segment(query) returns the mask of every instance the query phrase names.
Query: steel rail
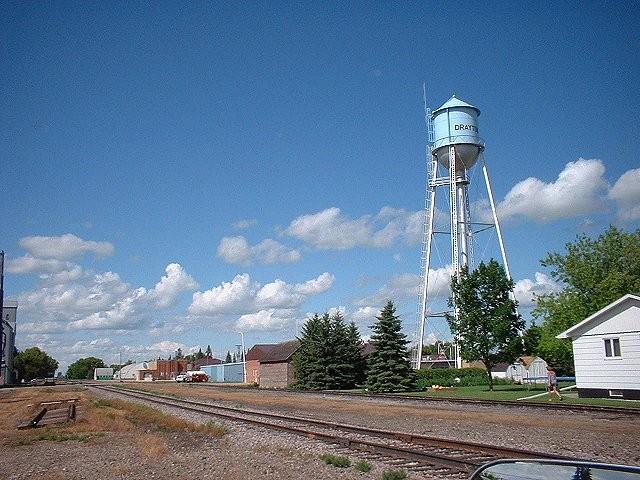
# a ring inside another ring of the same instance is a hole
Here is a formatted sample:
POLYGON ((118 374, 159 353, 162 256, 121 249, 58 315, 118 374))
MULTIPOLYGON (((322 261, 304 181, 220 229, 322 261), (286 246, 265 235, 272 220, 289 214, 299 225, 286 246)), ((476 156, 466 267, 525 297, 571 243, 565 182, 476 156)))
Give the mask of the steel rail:
POLYGON ((187 410, 246 422, 265 427, 303 435, 310 438, 316 438, 350 448, 398 458, 437 468, 445 468, 454 473, 468 473, 484 463, 497 458, 545 458, 550 459, 569 458, 543 453, 533 452, 507 447, 500 447, 470 442, 460 442, 416 434, 369 428, 294 416, 288 416, 266 412, 223 406, 183 399, 122 387, 93 386, 96 388, 187 410), (289 426, 244 417, 248 415, 255 415, 279 421, 314 425, 329 429, 376 437, 422 447, 435 448, 437 452, 430 452, 423 449, 408 448, 403 446, 386 445, 361 439, 354 439, 330 433, 307 430, 298 426, 289 426), (211 412, 213 408, 219 412, 211 412), (443 454, 442 450, 450 450, 443 454))
MULTIPOLYGON (((421 397, 403 394, 363 393, 342 392, 330 390, 266 389, 263 391, 282 392, 305 395, 321 395, 373 399, 387 399, 402 402, 412 401, 416 402, 453 403, 489 406, 497 405, 517 408, 528 407, 540 409, 567 411, 579 411, 589 413, 602 413, 621 414, 633 416, 640 415, 640 408, 626 407, 615 407, 591 405, 550 403, 508 400, 484 400, 469 398, 439 397, 421 397)), ((222 386, 204 383, 198 383, 192 385, 200 387, 224 390, 247 391, 255 388, 239 386, 222 386)))

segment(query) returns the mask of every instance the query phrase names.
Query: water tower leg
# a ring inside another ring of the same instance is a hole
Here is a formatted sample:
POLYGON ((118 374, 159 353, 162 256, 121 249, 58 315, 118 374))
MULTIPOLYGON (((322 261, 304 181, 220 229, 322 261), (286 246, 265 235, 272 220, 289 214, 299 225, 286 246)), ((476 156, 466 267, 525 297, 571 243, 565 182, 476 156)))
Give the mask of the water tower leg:
MULTIPOLYGON (((431 184, 431 178, 429 178, 428 206, 425 230, 424 247, 424 256, 422 260, 423 268, 421 273, 423 277, 422 288, 420 293, 419 320, 419 325, 417 335, 416 355, 414 365, 415 370, 420 370, 421 360, 421 355, 423 344, 423 340, 427 311, 427 302, 428 280, 430 265, 430 261, 433 237, 436 194, 436 186, 431 184)), ((437 166, 434 159, 432 163, 430 177, 435 175, 437 166)))
MULTIPOLYGON (((483 173, 486 185, 495 226, 500 249, 505 270, 507 277, 512 280, 502 236, 498 218, 488 172, 486 162, 483 162, 483 173)), ((524 332, 519 330, 518 332, 524 345, 524 332)), ((512 300, 516 301, 514 292, 509 293, 512 300)), ((519 314, 517 308, 516 306, 516 314, 519 314)))
POLYGON ((483 172, 488 194, 493 217, 497 235, 502 258, 505 269, 506 274, 509 279, 511 279, 511 277, 504 245, 500 227, 497 215, 494 199, 490 182, 487 168, 486 163, 483 162, 483 172))

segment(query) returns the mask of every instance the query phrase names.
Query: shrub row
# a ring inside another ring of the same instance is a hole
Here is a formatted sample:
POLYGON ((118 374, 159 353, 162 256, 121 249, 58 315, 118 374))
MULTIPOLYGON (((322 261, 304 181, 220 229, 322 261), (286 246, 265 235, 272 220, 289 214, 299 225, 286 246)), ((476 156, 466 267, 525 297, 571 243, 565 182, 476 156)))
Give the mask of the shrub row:
POLYGON ((417 372, 418 377, 417 384, 417 390, 425 390, 429 388, 433 385, 450 386, 469 386, 488 385, 487 372, 480 368, 466 368, 462 369, 450 368, 448 369, 422 369, 417 372), (461 380, 458 383, 455 379, 457 378, 461 380))

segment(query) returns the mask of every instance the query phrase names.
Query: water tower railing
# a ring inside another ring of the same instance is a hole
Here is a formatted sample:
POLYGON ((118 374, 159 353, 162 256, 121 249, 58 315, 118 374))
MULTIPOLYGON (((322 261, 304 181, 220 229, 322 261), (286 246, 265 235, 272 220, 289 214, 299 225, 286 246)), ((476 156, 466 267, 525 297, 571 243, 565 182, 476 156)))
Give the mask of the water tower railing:
POLYGON ((479 137, 471 135, 457 135, 455 136, 445 137, 438 139, 434 141, 432 147, 432 151, 447 145, 452 144, 470 144, 475 145, 483 149, 485 148, 485 143, 483 139, 479 137))

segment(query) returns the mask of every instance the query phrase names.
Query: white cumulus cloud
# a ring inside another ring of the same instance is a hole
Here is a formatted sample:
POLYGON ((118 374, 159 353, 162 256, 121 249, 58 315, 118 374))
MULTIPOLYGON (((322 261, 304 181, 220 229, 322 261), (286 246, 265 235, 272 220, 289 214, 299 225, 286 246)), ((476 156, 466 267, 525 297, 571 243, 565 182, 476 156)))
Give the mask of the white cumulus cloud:
POLYGON ((258 282, 252 281, 248 273, 238 275, 230 282, 224 282, 210 290, 194 292, 192 302, 188 310, 191 315, 200 316, 210 316, 230 314, 254 314, 262 310, 295 308, 299 306, 311 296, 327 291, 332 285, 334 281, 334 276, 326 272, 316 278, 300 284, 289 284, 279 279, 263 285, 258 282))
POLYGON ((6 266, 9 273, 17 274, 38 273, 52 273, 59 272, 69 267, 70 263, 64 261, 51 258, 46 258, 46 259, 34 257, 28 254, 23 256, 8 260, 6 266))
POLYGON ((264 264, 293 263, 297 262, 301 259, 301 255, 299 251, 288 247, 277 241, 268 238, 253 246, 242 236, 236 236, 232 237, 223 237, 217 249, 217 255, 229 264, 249 265, 255 262, 264 264))
POLYGON ((111 243, 103 241, 99 242, 85 240, 72 234, 68 233, 60 236, 30 236, 20 239, 19 245, 35 257, 50 259, 64 260, 78 256, 90 251, 100 257, 111 255, 115 249, 111 243))
MULTIPOLYGON (((382 306, 387 300, 392 300, 395 302, 412 297, 417 297, 420 286, 420 276, 413 273, 403 273, 392 276, 390 280, 373 294, 357 301, 356 305, 363 307, 374 305, 382 306)), ((449 287, 451 279, 452 269, 451 265, 435 269, 430 269, 428 289, 428 295, 432 298, 438 297, 446 299, 449 295, 449 287)))
POLYGON ((118 329, 133 330, 143 328, 148 322, 150 312, 167 308, 174 304, 175 300, 180 292, 197 288, 197 284, 184 270, 180 265, 174 263, 165 267, 166 274, 150 291, 143 287, 135 288, 122 280, 118 274, 110 271, 102 273, 85 272, 78 266, 53 274, 43 274, 39 283, 34 289, 23 293, 18 296, 23 322, 22 328, 31 333, 58 332, 103 329, 118 329))
POLYGON ((557 292, 561 290, 562 286, 552 278, 545 274, 540 272, 535 272, 534 280, 528 279, 523 279, 516 282, 514 289, 514 294, 520 306, 530 306, 534 305, 536 296, 557 292))
POLYGON ((287 310, 270 309, 266 310, 261 310, 255 313, 247 314, 241 316, 236 323, 236 329, 240 331, 277 331, 290 326, 294 321, 292 314, 292 310, 287 310))
POLYGON ((609 197, 617 203, 618 209, 618 218, 623 221, 631 221, 640 219, 640 168, 627 171, 618 179, 609 192, 609 197))
POLYGON ((166 308, 173 305, 181 292, 192 290, 198 288, 198 284, 184 269, 179 263, 170 263, 165 270, 166 274, 160 280, 149 293, 150 298, 153 300, 158 308, 166 308))
POLYGON ((364 215, 355 219, 342 214, 340 208, 332 207, 313 214, 303 215, 293 220, 285 230, 284 233, 319 249, 332 249, 343 250, 358 247, 388 248, 400 242, 410 245, 416 244, 420 241, 424 215, 423 211, 412 212, 390 207, 384 207, 375 215, 364 215))
POLYGON ((232 224, 232 227, 237 230, 245 230, 257 224, 257 220, 255 219, 242 219, 232 224))
POLYGON ((601 160, 580 158, 576 161, 567 163, 565 167, 554 182, 548 183, 534 177, 528 178, 516 184, 507 194, 502 202, 497 206, 499 218, 524 217, 541 222, 548 222, 577 215, 601 211, 604 207, 604 200, 602 193, 607 190, 608 185, 603 176, 605 168, 601 160))

